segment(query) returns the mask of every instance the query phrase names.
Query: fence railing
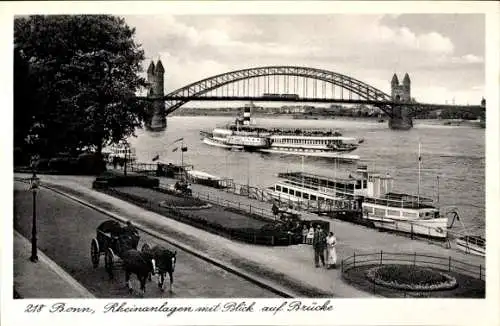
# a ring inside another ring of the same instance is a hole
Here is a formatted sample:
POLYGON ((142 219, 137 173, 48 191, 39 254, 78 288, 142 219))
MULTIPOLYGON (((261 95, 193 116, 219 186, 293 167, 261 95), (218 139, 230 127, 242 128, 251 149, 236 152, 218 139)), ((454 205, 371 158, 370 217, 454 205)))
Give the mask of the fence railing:
POLYGON ((276 218, 271 209, 266 209, 262 207, 252 206, 251 204, 247 204, 240 202, 228 200, 215 195, 211 195, 208 193, 197 192, 193 193, 193 197, 209 202, 213 204, 227 208, 230 208, 247 213, 252 215, 256 215, 267 219, 271 219, 275 220, 276 218))
POLYGON ((346 200, 326 201, 305 200, 299 201, 294 201, 286 197, 276 196, 271 195, 270 190, 232 182, 232 180, 228 180, 226 184, 225 180, 221 183, 226 191, 238 195, 265 202, 276 202, 280 204, 280 206, 285 206, 299 211, 312 212, 331 212, 339 209, 346 210, 354 210, 356 205, 353 200, 345 199, 346 200))
POLYGON ((425 254, 409 253, 393 253, 381 251, 377 253, 363 254, 357 254, 355 253, 351 256, 342 259, 341 264, 341 270, 343 274, 353 268, 362 266, 373 265, 381 265, 394 263, 433 267, 445 271, 462 273, 481 280, 485 280, 486 274, 485 266, 481 264, 477 265, 468 263, 455 259, 451 256, 447 257, 429 255, 425 254))
MULTIPOLYGON (((311 212, 331 212, 340 209, 354 209, 355 203, 350 199, 331 201, 319 201, 311 200, 293 201, 285 197, 276 196, 272 196, 268 189, 251 186, 247 184, 242 184, 236 183, 231 179, 223 179, 217 181, 217 188, 222 189, 227 192, 264 202, 276 202, 280 204, 280 206, 286 206, 298 211, 311 212)), ((135 162, 130 165, 130 171, 144 174, 152 176, 157 176, 158 164, 152 163, 145 163, 135 162)), ((175 178, 180 178, 180 173, 172 173, 168 176, 175 178)), ((173 166, 169 168, 173 171, 178 171, 179 167, 177 166, 173 166)), ((195 180, 189 180, 194 183, 202 183, 195 180)), ((169 165, 164 165, 164 173, 169 165)), ((193 166, 185 166, 188 171, 193 166)))

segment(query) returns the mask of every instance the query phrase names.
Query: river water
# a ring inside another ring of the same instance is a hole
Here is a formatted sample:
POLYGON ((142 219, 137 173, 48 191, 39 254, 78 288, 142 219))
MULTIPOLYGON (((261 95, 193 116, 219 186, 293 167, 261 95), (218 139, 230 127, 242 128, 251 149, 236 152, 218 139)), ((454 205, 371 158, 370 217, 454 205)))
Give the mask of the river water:
MULTIPOLYGON (((421 169, 420 195, 437 200, 439 193, 439 205, 445 211, 452 207, 456 207, 465 226, 483 229, 485 224, 485 129, 468 126, 444 126, 432 121, 416 121, 414 128, 407 131, 390 130, 386 124, 371 120, 328 119, 322 120, 297 120, 285 117, 273 118, 262 118, 256 117, 256 124, 267 127, 322 128, 339 130, 343 135, 361 138, 365 140, 352 154, 357 154, 362 158, 358 164, 366 164, 370 170, 376 170, 382 173, 389 173, 394 179, 394 191, 417 194, 418 184, 418 144, 421 143, 421 169)), ((331 160, 319 158, 304 158, 303 165, 301 156, 285 156, 274 154, 236 152, 207 145, 201 142, 200 130, 209 131, 215 127, 232 122, 232 117, 181 116, 168 118, 167 131, 154 133, 140 130, 129 141, 134 148, 139 162, 151 162, 153 157, 158 154, 162 162, 182 163, 193 165, 195 169, 219 176, 233 179, 238 183, 261 187, 273 186, 279 172, 303 170, 307 172, 330 176, 343 175, 356 168, 356 165, 338 164, 331 160), (181 155, 181 150, 173 151, 182 142, 173 142, 181 137, 188 150, 181 155)))

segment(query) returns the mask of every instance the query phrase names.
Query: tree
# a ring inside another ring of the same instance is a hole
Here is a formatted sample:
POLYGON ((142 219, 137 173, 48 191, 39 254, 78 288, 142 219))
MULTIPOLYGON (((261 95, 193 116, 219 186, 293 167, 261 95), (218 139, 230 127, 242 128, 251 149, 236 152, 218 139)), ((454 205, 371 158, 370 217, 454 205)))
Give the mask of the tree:
MULTIPOLYGON (((60 151, 75 152, 84 148, 95 149, 99 154, 106 144, 115 143, 133 134, 136 128, 141 126, 145 116, 147 103, 136 99, 136 92, 146 85, 146 81, 137 74, 142 70, 141 63, 144 59, 144 52, 133 38, 135 30, 126 25, 123 18, 105 15, 59 15, 55 16, 33 16, 15 19, 14 30, 15 49, 23 60, 29 63, 35 90, 31 96, 37 102, 32 129, 28 132, 37 135, 38 147, 43 146, 49 154, 60 151)), ((15 110, 26 110, 26 108, 15 106, 15 110)))

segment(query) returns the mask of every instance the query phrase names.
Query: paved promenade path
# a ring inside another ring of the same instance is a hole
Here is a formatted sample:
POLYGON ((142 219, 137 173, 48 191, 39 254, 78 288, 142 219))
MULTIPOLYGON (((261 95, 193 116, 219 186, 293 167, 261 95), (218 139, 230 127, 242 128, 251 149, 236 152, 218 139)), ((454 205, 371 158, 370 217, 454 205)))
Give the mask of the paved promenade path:
MULTIPOLYGON (((98 269, 93 268, 90 259, 90 240, 96 236, 95 228, 109 217, 49 190, 42 188, 37 195, 38 229, 38 247, 52 260, 98 298, 137 297, 138 293, 129 294, 125 284, 125 277, 122 271, 115 272, 115 279, 110 281, 104 267, 104 257, 102 257, 98 269)), ((230 297, 253 297, 272 298, 276 295, 226 271, 176 248, 178 260, 176 266, 174 289, 173 293, 159 291, 155 282, 147 283, 146 297, 205 298, 230 297)), ((26 184, 14 181, 14 228, 27 238, 31 232, 32 198, 26 184)), ((20 265, 15 265, 14 283, 23 297, 50 297, 54 295, 62 297, 80 297, 66 287, 52 295, 49 288, 43 287, 43 279, 39 279, 40 287, 30 289, 26 287, 35 285, 24 278, 24 270, 16 269, 20 265), (68 291, 67 296, 61 296, 60 292, 68 291)), ((152 245, 158 244, 169 247, 167 243, 142 233, 139 248, 145 243, 152 245)), ((16 255, 22 259, 22 252, 27 250, 16 240, 14 244, 16 255)), ((139 289, 139 284, 135 275, 131 277, 133 289, 139 289)), ((40 177, 44 183, 44 176, 40 177)))
MULTIPOLYGON (((372 295, 356 289, 343 281, 339 270, 327 270, 314 267, 312 250, 310 246, 303 245, 284 247, 271 247, 257 246, 236 242, 195 228, 148 211, 91 189, 92 178, 88 177, 54 176, 41 176, 42 182, 57 184, 65 187, 84 199, 158 231, 168 236, 182 241, 219 259, 240 267, 250 269, 264 277, 268 277, 286 284, 299 283, 323 291, 334 297, 366 297, 372 295)), ((386 233, 341 221, 326 219, 330 221, 337 235, 338 243, 338 254, 340 258, 348 256, 354 252, 359 253, 373 253, 382 250, 386 252, 413 252, 433 254, 470 262, 474 264, 484 264, 484 258, 465 254, 452 249, 446 249, 438 245, 430 244, 424 241, 412 240, 407 237, 386 233)), ((211 192, 211 196, 223 196, 228 200, 247 202, 253 205, 270 208, 270 204, 260 202, 236 195, 216 190, 211 188, 193 184, 193 192, 211 192)), ((174 181, 161 177, 162 184, 167 184, 174 181)))
POLYGON ((13 255, 14 263, 14 287, 16 294, 21 296, 21 298, 41 298, 45 299, 60 298, 95 298, 92 294, 40 250, 37 253, 39 259, 37 263, 34 263, 29 260, 31 253, 31 243, 27 239, 17 232, 14 232, 14 243, 13 247, 14 251, 13 255))

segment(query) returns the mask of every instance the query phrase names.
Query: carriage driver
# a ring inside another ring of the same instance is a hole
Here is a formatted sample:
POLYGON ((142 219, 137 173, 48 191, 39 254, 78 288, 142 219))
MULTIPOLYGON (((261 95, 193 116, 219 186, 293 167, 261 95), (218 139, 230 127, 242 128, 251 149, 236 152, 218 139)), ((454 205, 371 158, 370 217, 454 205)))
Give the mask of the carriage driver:
POLYGON ((126 224, 125 230, 126 230, 135 235, 138 235, 138 231, 135 226, 132 225, 131 221, 127 221, 126 224))

